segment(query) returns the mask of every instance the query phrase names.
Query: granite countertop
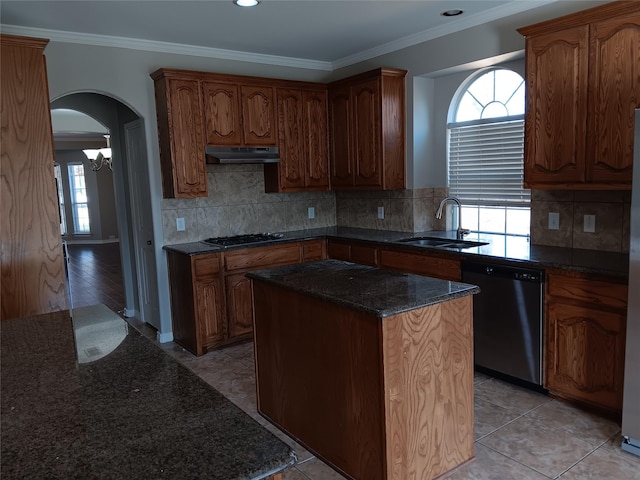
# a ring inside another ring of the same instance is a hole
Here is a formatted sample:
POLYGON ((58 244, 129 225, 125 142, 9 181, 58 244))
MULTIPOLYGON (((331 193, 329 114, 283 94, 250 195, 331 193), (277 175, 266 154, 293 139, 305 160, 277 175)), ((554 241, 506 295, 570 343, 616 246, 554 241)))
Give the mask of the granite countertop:
POLYGON ((290 448, 222 395, 143 336, 118 317, 105 322, 71 320, 67 311, 1 322, 1 395, 1 473, 3 478, 20 479, 46 478, 51 479, 128 479, 149 478, 186 479, 262 479, 295 463, 295 457, 290 448))
POLYGON ((245 275, 252 279, 271 283, 281 287, 338 304, 382 318, 480 292, 477 286, 377 268, 336 260, 322 260, 313 262, 285 266, 249 272, 245 275))
POLYGON ((600 274, 624 278, 628 276, 629 256, 625 253, 536 245, 532 245, 527 237, 490 234, 473 234, 465 236, 465 240, 488 242, 487 245, 463 249, 440 247, 412 246, 400 241, 407 238, 425 236, 454 239, 455 231, 400 232, 342 227, 328 227, 324 228, 284 232, 282 239, 257 244, 228 247, 219 247, 200 242, 170 245, 165 245, 164 249, 190 255, 212 253, 320 238, 343 239, 374 243, 380 246, 391 246, 408 251, 417 252, 443 253, 464 261, 490 261, 534 268, 554 268, 585 273, 600 274))

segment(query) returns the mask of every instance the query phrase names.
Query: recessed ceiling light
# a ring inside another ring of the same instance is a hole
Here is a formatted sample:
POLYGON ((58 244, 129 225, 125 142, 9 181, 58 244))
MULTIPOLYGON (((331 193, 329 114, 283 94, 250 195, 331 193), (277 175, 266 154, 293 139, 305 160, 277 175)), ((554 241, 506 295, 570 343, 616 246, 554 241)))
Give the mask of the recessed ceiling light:
POLYGON ((258 5, 260 2, 257 0, 233 0, 233 3, 241 7, 252 7, 258 5))
POLYGON ((441 13, 441 16, 445 16, 448 17, 461 15, 463 12, 464 14, 463 10, 458 9, 454 9, 452 10, 448 10, 441 13))

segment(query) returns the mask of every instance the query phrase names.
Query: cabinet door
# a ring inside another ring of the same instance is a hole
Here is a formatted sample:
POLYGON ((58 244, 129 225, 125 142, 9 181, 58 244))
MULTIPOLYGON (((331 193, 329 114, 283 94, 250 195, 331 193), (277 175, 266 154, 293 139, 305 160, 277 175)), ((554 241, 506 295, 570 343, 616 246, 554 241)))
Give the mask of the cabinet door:
POLYGON ((597 22, 591 25, 590 52, 589 133, 587 141, 587 181, 593 183, 614 183, 631 184, 631 176, 633 160, 634 128, 634 110, 640 107, 640 13, 636 12, 623 16, 597 22))
POLYGON ((221 277, 212 277, 212 278, 197 280, 195 286, 195 292, 197 315, 197 324, 198 334, 202 344, 208 347, 213 347, 223 342, 226 338, 226 325, 224 307, 224 295, 223 282, 221 277))
POLYGON ((547 311, 548 338, 547 349, 547 388, 566 396, 611 409, 620 411, 622 404, 625 338, 625 316, 617 313, 598 310, 589 305, 580 306, 550 301, 547 311))
POLYGON ((303 96, 304 130, 303 137, 306 147, 304 153, 306 158, 305 181, 305 186, 320 189, 328 189, 329 185, 328 161, 328 137, 327 114, 327 95, 326 91, 304 91, 303 96))
POLYGON ((339 187, 352 186, 354 179, 354 172, 352 160, 350 140, 352 135, 350 116, 351 103, 350 90, 348 86, 333 87, 329 93, 329 121, 330 149, 329 153, 331 173, 331 182, 332 188, 339 187))
POLYGON ((304 137, 305 133, 303 123, 304 119, 303 96, 301 90, 287 89, 278 89, 277 93, 278 111, 278 131, 280 155, 281 160, 278 166, 279 181, 281 190, 296 188, 301 188, 305 186, 305 163, 306 157, 304 137))
POLYGON ((264 146, 276 145, 277 139, 277 131, 275 109, 275 97, 273 88, 264 86, 253 86, 241 85, 242 124, 244 141, 243 143, 247 145, 264 146))
POLYGON ((171 140, 171 155, 173 166, 174 198, 189 198, 203 196, 207 196, 207 185, 206 166, 204 150, 204 137, 202 113, 202 104, 200 92, 200 83, 196 80, 169 79, 168 83, 169 89, 169 133, 171 140))
POLYGON ((381 121, 381 110, 380 79, 376 78, 356 85, 352 87, 353 129, 353 160, 355 168, 355 185, 364 186, 382 186, 382 154, 380 137, 382 128, 381 121))
POLYGON ((379 264, 381 268, 386 268, 453 281, 461 281, 461 265, 459 260, 457 260, 424 254, 416 254, 398 251, 386 250, 380 250, 379 255, 379 264))
POLYGON ((538 36, 527 39, 526 61, 528 94, 525 121, 525 186, 582 182, 584 178, 584 163, 587 107, 588 41, 588 25, 538 36))
POLYGON ((203 82, 204 111, 206 130, 206 143, 209 145, 242 145, 242 140, 240 98, 238 86, 234 84, 224 83, 203 82))
POLYGON ((239 273, 226 276, 227 308, 229 332, 229 338, 233 338, 250 334, 253 329, 253 306, 250 280, 246 278, 244 273, 239 273))

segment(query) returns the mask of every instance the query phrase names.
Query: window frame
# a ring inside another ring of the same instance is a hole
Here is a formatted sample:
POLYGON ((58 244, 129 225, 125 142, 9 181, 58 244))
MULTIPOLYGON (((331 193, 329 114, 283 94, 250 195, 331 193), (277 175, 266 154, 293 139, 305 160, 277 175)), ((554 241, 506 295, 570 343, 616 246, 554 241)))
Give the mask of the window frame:
POLYGON ((84 166, 81 162, 68 163, 67 168, 69 180, 70 201, 73 219, 73 235, 91 235, 91 229, 89 207, 89 200, 86 181, 86 174, 84 166), (85 222, 82 221, 81 208, 86 210, 86 229, 80 228, 85 222), (71 172, 78 167, 82 168, 82 176, 71 172), (82 185, 76 185, 76 179, 82 178, 82 185), (84 201, 79 201, 78 198, 80 195, 84 195, 84 201), (84 194, 78 192, 84 189, 84 194))

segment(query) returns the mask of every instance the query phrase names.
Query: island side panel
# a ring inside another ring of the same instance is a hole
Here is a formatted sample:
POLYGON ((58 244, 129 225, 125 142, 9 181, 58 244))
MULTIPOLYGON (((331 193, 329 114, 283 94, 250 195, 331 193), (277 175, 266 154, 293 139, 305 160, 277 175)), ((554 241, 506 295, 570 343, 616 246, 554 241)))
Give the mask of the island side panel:
POLYGON ((387 418, 386 429, 389 479, 400 480, 411 478, 426 480, 432 479, 473 458, 474 435, 472 295, 386 318, 382 324, 387 418))
POLYGON ((254 314, 254 333, 258 395, 258 410, 271 421, 295 438, 308 449, 350 478, 373 480, 385 478, 384 431, 381 336, 380 320, 367 314, 284 289, 271 284, 253 280, 254 314))

